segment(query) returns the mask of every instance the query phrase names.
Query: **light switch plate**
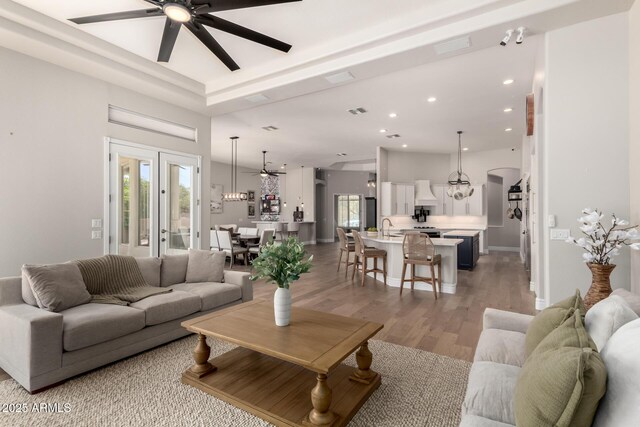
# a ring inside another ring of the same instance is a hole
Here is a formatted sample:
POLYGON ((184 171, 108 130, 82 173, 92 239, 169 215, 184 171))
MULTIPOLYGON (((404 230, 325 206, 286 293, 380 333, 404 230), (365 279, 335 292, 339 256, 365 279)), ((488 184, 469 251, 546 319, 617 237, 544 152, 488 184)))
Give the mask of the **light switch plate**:
POLYGON ((102 231, 100 230, 93 230, 92 233, 92 239, 102 239, 102 231))
POLYGON ((564 241, 568 239, 570 236, 570 230, 568 229, 551 229, 550 239, 553 240, 560 240, 564 241))
POLYGON ((102 219, 92 219, 92 228, 102 228, 102 219))
POLYGON ((548 226, 551 228, 556 227, 556 222, 555 215, 549 215, 548 218, 548 226))

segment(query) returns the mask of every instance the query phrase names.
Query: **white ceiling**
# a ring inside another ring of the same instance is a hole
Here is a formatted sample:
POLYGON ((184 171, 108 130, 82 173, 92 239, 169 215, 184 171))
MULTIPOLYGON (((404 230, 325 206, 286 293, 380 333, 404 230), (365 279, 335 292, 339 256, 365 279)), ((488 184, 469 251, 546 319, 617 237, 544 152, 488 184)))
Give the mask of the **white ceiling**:
POLYGON ((531 90, 536 56, 540 37, 529 37, 523 45, 498 46, 369 79, 282 101, 214 117, 212 121, 213 143, 213 160, 228 161, 230 154, 229 136, 239 135, 239 161, 244 165, 259 166, 262 150, 269 150, 268 158, 275 165, 287 164, 326 167, 337 162, 375 158, 376 145, 391 149, 448 153, 457 151, 457 130, 464 130, 463 145, 474 151, 520 146, 525 129, 525 97, 531 90), (355 107, 364 107, 369 113, 355 116, 346 111, 355 107), (399 133, 402 138, 390 139, 378 131, 383 128, 388 129, 387 134, 399 133), (272 125, 280 130, 268 132, 261 128, 272 125), (505 87, 503 80, 514 79, 514 84, 505 87), (438 99, 432 103, 426 101, 431 95, 438 99), (513 107, 513 112, 506 114, 503 109, 513 107), (397 113, 397 118, 388 118, 391 112, 397 113), (337 157, 343 151, 348 157, 337 157))

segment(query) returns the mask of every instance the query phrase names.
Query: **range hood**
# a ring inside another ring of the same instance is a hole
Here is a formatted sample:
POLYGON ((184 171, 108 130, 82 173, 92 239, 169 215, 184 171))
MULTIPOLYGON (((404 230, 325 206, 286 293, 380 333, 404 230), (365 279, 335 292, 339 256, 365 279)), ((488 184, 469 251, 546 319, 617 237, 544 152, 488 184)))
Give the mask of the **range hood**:
POLYGON ((435 206, 437 203, 437 199, 433 194, 431 189, 430 180, 417 180, 415 183, 416 188, 415 205, 418 206, 435 206))

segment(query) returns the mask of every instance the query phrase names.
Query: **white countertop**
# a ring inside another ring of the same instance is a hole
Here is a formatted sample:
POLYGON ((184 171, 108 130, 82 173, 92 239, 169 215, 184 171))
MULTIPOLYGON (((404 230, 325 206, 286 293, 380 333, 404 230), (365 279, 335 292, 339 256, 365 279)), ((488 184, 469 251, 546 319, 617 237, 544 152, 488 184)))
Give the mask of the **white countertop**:
POLYGON ((252 223, 257 224, 268 224, 283 223, 283 224, 287 223, 291 223, 296 222, 300 224, 315 224, 315 221, 295 221, 291 220, 293 221, 252 221, 252 223))
POLYGON ((456 236, 456 237, 460 236, 469 237, 473 237, 479 234, 481 232, 478 230, 455 230, 444 233, 443 236, 456 236))
MULTIPOLYGON (((400 236, 382 236, 379 232, 377 237, 370 237, 363 233, 361 236, 363 240, 367 240, 380 243, 396 244, 401 245, 403 242, 404 237, 400 236)), ((430 239, 436 247, 447 247, 456 246, 464 241, 461 239, 453 239, 435 238, 430 239)))

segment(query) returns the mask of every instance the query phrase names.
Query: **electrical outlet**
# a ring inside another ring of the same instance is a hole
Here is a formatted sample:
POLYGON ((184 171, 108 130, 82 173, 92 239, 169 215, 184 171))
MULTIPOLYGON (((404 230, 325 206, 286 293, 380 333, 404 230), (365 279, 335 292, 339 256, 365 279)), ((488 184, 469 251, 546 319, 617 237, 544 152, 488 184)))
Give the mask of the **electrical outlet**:
POLYGON ((568 229, 552 229, 551 232, 550 239, 553 240, 563 240, 561 241, 567 240, 570 236, 570 230, 568 229))
POLYGON ((102 228, 102 220, 100 219, 92 219, 92 223, 91 224, 92 228, 102 228))
POLYGON ((92 239, 102 239, 102 231, 100 230, 93 230, 91 235, 92 237, 92 239))

